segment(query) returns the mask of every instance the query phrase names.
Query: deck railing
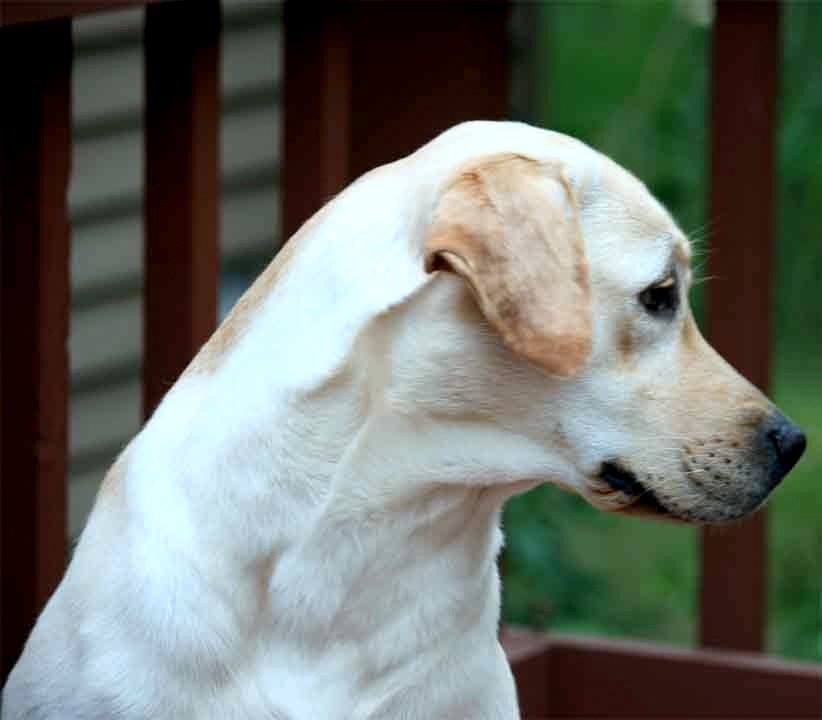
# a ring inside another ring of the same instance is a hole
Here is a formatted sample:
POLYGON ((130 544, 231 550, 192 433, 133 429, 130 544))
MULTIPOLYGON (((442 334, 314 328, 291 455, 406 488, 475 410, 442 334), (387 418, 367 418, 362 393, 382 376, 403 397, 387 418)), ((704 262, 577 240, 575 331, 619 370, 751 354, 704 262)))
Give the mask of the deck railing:
MULTIPOLYGON (((98 0, 87 2, 0 0, 0 61, 3 72, 2 136, 0 140, 0 501, 0 668, 4 679, 44 603, 62 575, 66 556, 66 496, 70 231, 66 198, 71 161, 71 19, 79 14, 145 4, 145 322, 142 405, 147 416, 215 325, 218 276, 220 6, 218 0, 98 0)), ((504 118, 508 107, 507 2, 390 3, 287 3, 285 9, 284 231, 289 234, 331 195, 364 170, 406 153, 452 123, 471 118, 504 118)), ((765 515, 761 514, 719 535, 703 530, 699 639, 706 651, 506 631, 502 635, 515 669, 524 716, 686 715, 694 716, 822 717, 822 669, 753 655, 763 649, 766 614, 765 515)), ((766 389, 769 380, 771 275, 774 225, 774 172, 779 22, 778 2, 720 2, 716 7, 711 74, 711 215, 723 218, 714 230, 709 272, 723 279, 712 285, 708 321, 713 345, 756 384, 766 389)))

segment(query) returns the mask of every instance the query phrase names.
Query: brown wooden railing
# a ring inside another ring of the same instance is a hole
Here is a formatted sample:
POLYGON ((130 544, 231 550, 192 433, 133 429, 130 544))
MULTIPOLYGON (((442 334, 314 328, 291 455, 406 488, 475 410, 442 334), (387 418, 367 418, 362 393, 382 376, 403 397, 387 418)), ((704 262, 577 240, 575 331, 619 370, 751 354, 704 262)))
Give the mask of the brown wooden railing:
MULTIPOLYGON (((220 6, 218 0, 49 2, 0 0, 0 66, 3 72, 0 150, 0 537, 0 667, 3 679, 15 660, 39 610, 61 577, 66 556, 66 491, 69 277, 69 229, 66 199, 71 157, 71 18, 82 13, 147 4, 145 34, 146 96, 144 412, 147 416, 215 325, 218 275, 220 6)), ((505 118, 508 109, 507 4, 503 2, 392 3, 290 3, 285 5, 284 231, 289 234, 330 196, 361 172, 409 151, 449 125, 468 118, 505 118)), ((822 669, 733 651, 762 651, 766 613, 765 518, 762 514, 720 535, 702 532, 701 645, 724 650, 690 650, 506 630, 502 637, 514 666, 524 717, 657 716, 822 717, 822 669)), ((719 2, 716 11, 711 79, 711 215, 723 218, 714 231, 710 273, 723 279, 712 286, 709 319, 711 340, 728 359, 762 388, 768 385, 770 348, 769 308, 774 224, 774 172, 779 13, 777 2, 719 2)))
POLYGON ((0 660, 3 678, 15 660, 38 612, 62 576, 66 557, 66 488, 68 397, 69 231, 67 197, 71 156, 71 17, 96 11, 147 5, 145 29, 145 268, 143 406, 146 417, 215 326, 218 279, 219 177, 219 92, 220 0, 53 2, 0 0, 0 64, 4 78, 0 167, 2 202, 0 211, 0 404, 3 413, 0 428, 0 660))
MULTIPOLYGON (((0 112, 0 406, 0 566, 2 577, 0 592, 0 650, 4 675, 19 652, 37 614, 61 577, 65 563, 68 370, 67 342, 70 304, 67 192, 70 171, 71 123, 70 105, 71 25, 66 19, 8 27, 0 29, 0 63, 3 80, 3 108, 0 112)), ((4 24, 13 14, 4 2, 0 7, 4 24)))

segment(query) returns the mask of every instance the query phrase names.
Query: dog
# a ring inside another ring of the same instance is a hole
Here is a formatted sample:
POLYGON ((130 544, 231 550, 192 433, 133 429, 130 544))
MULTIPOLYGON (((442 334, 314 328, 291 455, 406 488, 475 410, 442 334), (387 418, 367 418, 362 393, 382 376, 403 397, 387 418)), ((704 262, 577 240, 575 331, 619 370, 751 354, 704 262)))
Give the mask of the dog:
POLYGON ((757 509, 804 452, 805 438, 761 393, 732 369, 701 337, 687 304, 691 249, 688 239, 640 181, 602 154, 567 136, 513 122, 471 122, 453 127, 410 156, 367 173, 332 200, 299 230, 208 341, 107 475, 65 577, 45 608, 3 692, 3 720, 184 719, 358 720, 505 719, 519 718, 514 680, 498 639, 500 515, 505 499, 545 482, 555 483, 604 510, 700 523, 730 522, 757 509))

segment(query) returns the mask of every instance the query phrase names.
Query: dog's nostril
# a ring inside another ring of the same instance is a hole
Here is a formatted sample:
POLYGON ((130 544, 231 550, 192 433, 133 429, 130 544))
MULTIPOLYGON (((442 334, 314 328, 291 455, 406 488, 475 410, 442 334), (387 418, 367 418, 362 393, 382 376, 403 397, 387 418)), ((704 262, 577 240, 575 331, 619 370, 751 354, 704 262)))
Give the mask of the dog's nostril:
POLYGON ((778 484, 782 479, 796 464, 804 452, 807 443, 806 438, 801 429, 782 414, 778 413, 766 421, 766 434, 767 442, 774 452, 770 476, 772 486, 778 484))
POLYGON ((768 433, 768 437, 774 446, 777 452, 777 457, 780 463, 785 466, 786 472, 792 468, 798 461, 804 452, 806 445, 806 437, 800 428, 790 423, 778 429, 772 430, 768 433))

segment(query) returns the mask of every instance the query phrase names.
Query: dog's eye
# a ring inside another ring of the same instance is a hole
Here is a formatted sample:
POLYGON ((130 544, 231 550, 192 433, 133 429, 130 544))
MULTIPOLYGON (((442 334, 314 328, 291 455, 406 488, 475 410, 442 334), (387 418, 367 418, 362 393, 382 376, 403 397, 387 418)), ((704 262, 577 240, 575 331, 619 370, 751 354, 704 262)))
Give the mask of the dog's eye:
POLYGON ((676 312, 679 302, 679 293, 675 274, 672 273, 663 280, 647 288, 639 294, 639 301, 649 314, 660 317, 670 317, 676 312))

